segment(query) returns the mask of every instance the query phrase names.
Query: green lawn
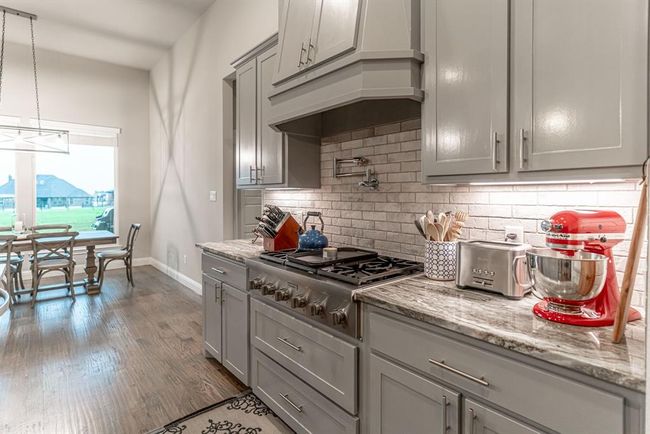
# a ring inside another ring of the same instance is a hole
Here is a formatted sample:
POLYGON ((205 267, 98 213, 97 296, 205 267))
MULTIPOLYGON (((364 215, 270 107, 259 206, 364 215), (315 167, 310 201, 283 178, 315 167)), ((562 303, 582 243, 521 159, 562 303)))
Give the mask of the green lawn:
MULTIPOLYGON (((37 209, 37 214, 36 216, 38 224, 61 224, 66 223, 72 225, 72 230, 77 231, 86 231, 93 230, 92 225, 96 217, 102 214, 105 208, 84 208, 77 207, 73 208, 59 208, 45 209, 41 210, 37 209)), ((12 224, 13 211, 11 212, 0 212, 0 226, 8 226, 12 224)))

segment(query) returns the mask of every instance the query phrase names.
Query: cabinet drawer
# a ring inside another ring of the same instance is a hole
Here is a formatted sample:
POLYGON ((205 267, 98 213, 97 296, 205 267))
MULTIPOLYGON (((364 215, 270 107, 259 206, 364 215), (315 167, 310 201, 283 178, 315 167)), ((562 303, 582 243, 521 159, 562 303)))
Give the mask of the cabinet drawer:
POLYGON ((204 253, 202 255, 202 269, 204 273, 220 281, 228 284, 238 289, 247 290, 247 283, 246 278, 247 274, 245 266, 223 258, 204 253))
POLYGON ((380 352, 412 367, 471 392, 496 405, 505 408, 551 429, 562 433, 581 432, 612 434, 623 433, 624 399, 585 385, 463 343, 458 342, 430 331, 376 313, 370 312, 368 333, 369 343, 373 351, 380 352))
POLYGON ((351 413, 356 414, 357 406, 357 347, 290 316, 255 299, 251 299, 251 341, 253 345, 324 395, 351 413))
POLYGON ((358 418, 350 416, 272 360, 257 350, 253 350, 252 369, 252 383, 254 393, 272 409, 284 422, 297 432, 302 433, 352 434, 358 432, 358 418))
POLYGON ((486 432, 490 433, 507 434, 542 434, 542 432, 531 428, 494 410, 477 403, 469 399, 465 399, 464 434, 473 434, 477 432, 482 433, 486 432))

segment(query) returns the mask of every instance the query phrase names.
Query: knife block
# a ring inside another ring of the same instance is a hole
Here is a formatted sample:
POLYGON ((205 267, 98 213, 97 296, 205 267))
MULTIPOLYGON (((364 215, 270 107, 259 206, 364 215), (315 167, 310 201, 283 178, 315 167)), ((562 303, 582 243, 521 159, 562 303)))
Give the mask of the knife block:
POLYGON ((276 229, 277 235, 273 238, 263 237, 263 246, 265 251, 270 252, 274 252, 292 249, 297 249, 299 236, 300 224, 295 220, 291 214, 287 213, 287 217, 280 223, 276 229))

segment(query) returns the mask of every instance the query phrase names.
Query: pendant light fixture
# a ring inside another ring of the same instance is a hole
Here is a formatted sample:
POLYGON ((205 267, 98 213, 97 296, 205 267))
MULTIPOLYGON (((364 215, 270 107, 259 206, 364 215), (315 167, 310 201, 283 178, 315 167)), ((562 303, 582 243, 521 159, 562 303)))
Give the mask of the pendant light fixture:
POLYGON ((30 27, 34 82, 35 97, 37 120, 36 127, 31 127, 7 125, 0 125, 0 150, 27 152, 44 152, 69 154, 69 132, 64 130, 45 129, 41 127, 40 107, 34 29, 34 23, 37 19, 36 15, 10 8, 0 6, 2 13, 2 34, 0 44, 0 104, 2 100, 3 72, 5 53, 6 15, 9 14, 28 19, 30 27))

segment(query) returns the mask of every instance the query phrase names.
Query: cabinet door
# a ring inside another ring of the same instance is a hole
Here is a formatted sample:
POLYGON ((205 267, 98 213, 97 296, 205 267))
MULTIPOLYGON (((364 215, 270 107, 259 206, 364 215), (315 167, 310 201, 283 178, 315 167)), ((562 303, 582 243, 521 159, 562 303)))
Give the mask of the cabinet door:
POLYGON ((355 48, 358 30, 359 14, 359 0, 321 0, 319 9, 316 14, 316 18, 312 35, 312 43, 315 47, 309 53, 310 65, 323 62, 333 57, 355 48))
POLYGON ((249 380, 248 376, 249 368, 248 324, 248 294, 242 291, 236 289, 226 284, 223 284, 222 296, 223 360, 222 364, 241 381, 248 386, 249 380))
POLYGON ((369 365, 370 375, 369 382, 370 386, 369 399, 369 432, 379 434, 389 434, 405 432, 412 434, 424 433, 431 434, 451 434, 459 432, 458 420, 459 402, 459 395, 455 392, 449 390, 428 379, 414 373, 371 353, 369 365))
POLYGON ((422 2, 422 38, 425 55, 424 74, 425 98, 423 109, 422 167, 424 176, 493 173, 508 172, 508 39, 509 35, 508 14, 508 0, 437 0, 422 2))
POLYGON ((636 165, 643 161, 647 154, 647 100, 648 0, 518 0, 512 2, 513 30, 513 136, 518 140, 516 168, 521 171, 526 171, 636 165))
POLYGON ((203 277, 203 334, 205 350, 219 362, 222 362, 222 310, 221 306, 222 288, 222 283, 205 275, 203 277))
POLYGON ((314 19, 317 8, 320 4, 320 0, 281 0, 280 9, 278 61, 276 69, 277 73, 274 79, 274 83, 280 81, 298 73, 307 62, 307 52, 313 27, 314 19))
POLYGON ((541 434, 541 432, 531 428, 515 420, 496 411, 483 406, 469 399, 465 399, 464 430, 464 434, 541 434))
POLYGON ((257 105, 257 66, 256 59, 253 59, 248 62, 237 69, 236 76, 236 149, 237 171, 237 185, 248 185, 255 184, 256 176, 257 105))
POLYGON ((259 175, 261 184, 267 185, 271 184, 281 184, 283 180, 284 169, 283 164, 284 159, 283 138, 282 133, 276 131, 269 126, 268 122, 271 112, 271 105, 268 95, 272 88, 273 77, 277 55, 275 47, 257 57, 258 114, 257 145, 257 160, 260 171, 259 175))

